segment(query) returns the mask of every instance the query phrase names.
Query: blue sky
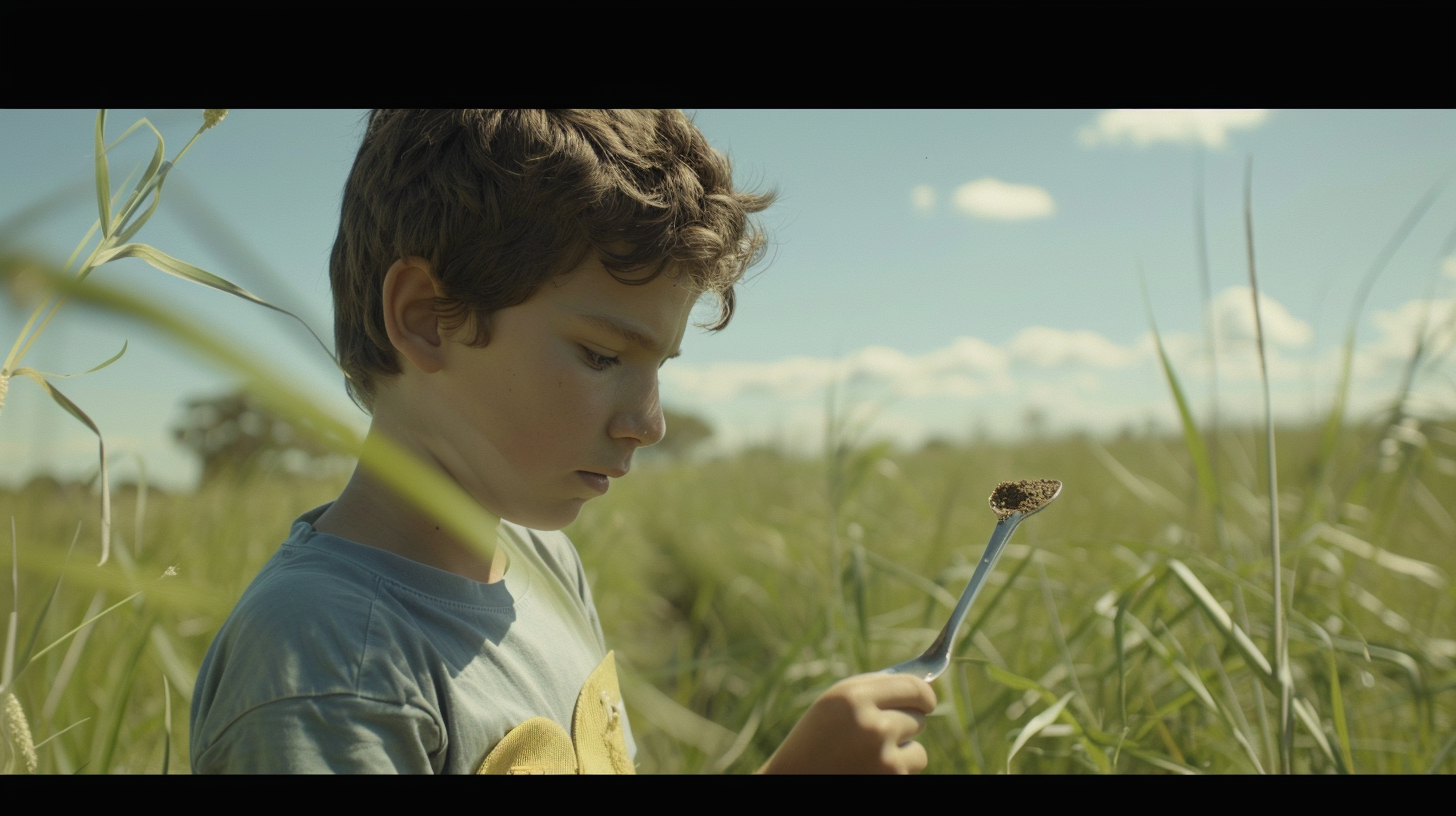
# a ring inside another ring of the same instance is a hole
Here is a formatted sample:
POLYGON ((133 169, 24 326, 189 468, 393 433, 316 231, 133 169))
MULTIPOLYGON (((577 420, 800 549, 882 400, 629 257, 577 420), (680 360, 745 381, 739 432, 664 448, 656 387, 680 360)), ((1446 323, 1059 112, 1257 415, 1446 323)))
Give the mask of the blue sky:
MULTIPOLYGON (((762 218, 774 241, 768 261, 742 289, 734 322, 719 334, 690 331, 681 356, 662 369, 664 403, 708 417, 722 447, 762 442, 812 447, 822 439, 826 386, 834 383, 875 435, 913 444, 931 436, 1023 434, 1028 409, 1042 414, 1050 431, 1174 425, 1173 406, 1153 358, 1136 276, 1142 268, 1165 342, 1197 405, 1205 405, 1209 382, 1194 211, 1202 186, 1224 415, 1255 418, 1260 406, 1253 355, 1242 205, 1245 163, 1252 155, 1254 232, 1277 414, 1305 419, 1328 406, 1344 331, 1358 283, 1419 199, 1456 168, 1456 111, 693 111, 710 142, 731 156, 740 185, 777 189, 781 200, 762 218)), ((161 208, 136 238, 227 278, 304 317, 326 338, 332 336, 326 262, 337 224, 339 196, 361 133, 362 111, 237 111, 200 139, 169 177, 161 208)), ((195 479, 196 465, 169 435, 186 398, 228 391, 232 381, 144 327, 78 308, 67 308, 41 338, 25 364, 60 374, 86 370, 129 342, 126 357, 103 371, 58 383, 101 427, 120 479, 142 458, 152 482, 181 487, 195 479)), ((1353 405, 1364 412, 1383 404, 1420 325, 1448 350, 1456 320, 1456 191, 1445 187, 1386 268, 1360 316, 1353 405)), ((0 220, 70 184, 76 192, 19 241, 26 249, 62 262, 96 217, 91 175, 95 111, 0 111, 0 220)), ((340 377, 306 333, 271 313, 127 260, 104 267, 96 274, 183 310, 363 427, 364 419, 343 395, 340 377)), ((14 483, 39 470, 79 476, 95 466, 95 438, 27 382, 14 382, 0 417, 0 483, 14 483)), ((169 157, 195 132, 201 111, 112 111, 107 120, 112 137, 144 115, 163 133, 169 157)), ((1447 357, 1423 376, 1412 408, 1432 416, 1456 411, 1456 369, 1447 357)), ((149 155, 155 141, 144 128, 112 152, 114 183, 149 155)), ((0 292, 0 340, 9 346, 28 314, 0 292)))

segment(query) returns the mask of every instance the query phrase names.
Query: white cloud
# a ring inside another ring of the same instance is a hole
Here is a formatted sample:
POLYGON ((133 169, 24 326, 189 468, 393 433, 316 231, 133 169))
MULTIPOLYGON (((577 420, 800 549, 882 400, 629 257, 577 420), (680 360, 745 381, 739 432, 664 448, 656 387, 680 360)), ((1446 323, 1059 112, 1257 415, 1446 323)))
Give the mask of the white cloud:
POLYGON ((889 347, 869 346, 839 359, 800 357, 765 363, 721 363, 700 367, 678 364, 663 370, 663 384, 695 401, 721 401, 743 396, 796 400, 811 397, 832 383, 843 382, 855 388, 881 389, 896 396, 909 397, 955 396, 962 397, 1005 392, 1012 387, 1007 374, 1009 362, 1006 352, 977 338, 960 338, 947 347, 914 357, 889 347))
POLYGON ((920 358, 927 374, 934 376, 948 375, 961 372, 968 373, 1000 375, 1005 374, 1009 368, 1009 358, 1005 351, 979 338, 961 337, 945 348, 928 352, 920 358))
MULTIPOLYGON (((1253 342, 1257 338, 1251 289, 1247 287, 1231 287, 1217 294, 1210 305, 1214 326, 1221 347, 1226 348, 1253 342)), ((1259 294, 1259 311, 1266 343, 1286 347, 1304 347, 1313 339, 1313 330, 1308 323, 1295 317, 1282 305, 1264 293, 1259 294)))
POLYGON ((1161 331, 1157 340, 1150 330, 1143 333, 1135 347, 1138 353, 1150 360, 1156 361, 1157 357, 1156 347, 1159 339, 1170 360, 1175 366, 1184 366, 1200 358, 1204 353, 1204 342, 1200 336, 1184 332, 1170 331, 1161 331))
POLYGON ((1010 221, 1043 218, 1051 215, 1056 210, 1052 196, 1043 188, 1031 185, 1009 183, 988 177, 961 185, 953 194, 953 202, 956 208, 973 218, 1010 221))
POLYGON ((1013 358, 1044 368, 1049 368, 1075 364, 1111 369, 1123 368, 1137 361, 1141 355, 1136 349, 1120 346, 1099 334, 1089 331, 1067 331, 1041 326, 1023 329, 1009 342, 1007 350, 1013 358))
MULTIPOLYGON (((798 446, 822 440, 825 388, 834 385, 845 402, 898 411, 894 419, 877 420, 874 427, 903 436, 961 434, 979 422, 999 433, 1022 433, 1026 405, 1042 406, 1054 429, 1078 427, 1108 431, 1129 423, 1140 428, 1145 417, 1157 415, 1165 428, 1176 427, 1176 416, 1149 332, 1124 345, 1094 331, 1032 326, 997 345, 976 337, 961 337, 940 348, 917 354, 882 346, 865 347, 838 358, 794 358, 762 363, 722 363, 697 367, 677 362, 663 370, 664 401, 703 414, 724 431, 723 440, 771 439, 798 446)), ((1236 422, 1259 419, 1264 368, 1255 350, 1252 301, 1248 287, 1234 287, 1217 294, 1209 308, 1219 339, 1217 354, 1210 358, 1202 331, 1166 330, 1161 340, 1185 394, 1199 412, 1205 410, 1214 360, 1218 367, 1220 408, 1223 421, 1236 422)), ((1313 330, 1267 294, 1260 300, 1267 344, 1267 367, 1276 415, 1296 422, 1323 415, 1339 375, 1341 351, 1337 344, 1313 348, 1313 330)), ((1393 310, 1373 312, 1372 326, 1356 355, 1349 410, 1356 413, 1378 406, 1413 349, 1416 328, 1425 324, 1431 352, 1456 345, 1456 300, 1410 301, 1393 310)), ((1452 402, 1444 392, 1430 395, 1447 413, 1452 402)), ((1456 363, 1446 362, 1440 374, 1456 374, 1456 363)), ((1449 375, 1416 383, 1452 383, 1449 375)))
POLYGON ((1381 336, 1360 351, 1369 371, 1390 370, 1392 365, 1407 362, 1415 352, 1418 338, 1424 334, 1425 342, 1424 354, 1438 353, 1456 343, 1456 300, 1411 300, 1392 310, 1377 310, 1371 318, 1381 336))
POLYGON ((879 346, 870 346, 853 353, 846 358, 845 367, 856 374, 881 378, 893 378, 913 365, 911 359, 900 350, 879 346))
POLYGON ((1102 112, 1094 122, 1079 131, 1078 138, 1085 147, 1092 147, 1103 144, 1132 143, 1141 148, 1160 142, 1186 145, 1199 144, 1211 149, 1219 150, 1227 146, 1229 131, 1256 127, 1268 119, 1268 111, 1260 109, 1230 110, 1186 109, 1119 109, 1102 112))
POLYGON ((934 209, 936 201, 936 192, 930 185, 922 184, 914 187, 911 191, 911 198, 912 204, 916 211, 925 214, 930 214, 934 209))
POLYGON ((675 364, 663 371, 662 379, 665 384, 705 401, 727 400, 741 394, 786 399, 798 399, 810 396, 835 380, 841 372, 837 361, 816 358, 796 357, 767 363, 720 363, 702 367, 675 364))

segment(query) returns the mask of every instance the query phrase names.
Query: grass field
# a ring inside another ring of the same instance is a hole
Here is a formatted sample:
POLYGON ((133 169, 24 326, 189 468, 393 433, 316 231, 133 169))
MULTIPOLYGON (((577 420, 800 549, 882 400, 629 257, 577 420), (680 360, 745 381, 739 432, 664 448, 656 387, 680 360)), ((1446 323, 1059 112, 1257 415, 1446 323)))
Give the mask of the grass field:
MULTIPOLYGON (((1164 372, 1184 422, 1180 436, 1069 437, 900 451, 833 430, 821 457, 803 460, 764 449, 713 462, 645 462, 568 528, 587 567, 610 646, 616 649, 643 772, 749 771, 765 761, 812 699, 839 678, 896 664, 928 646, 971 573, 995 522, 986 497, 1002 479, 1056 478, 1066 485, 1057 502, 1020 529, 963 629, 952 668, 936 684, 941 704, 922 735, 933 773, 1456 772, 1456 417, 1408 416, 1402 391, 1381 416, 1354 422, 1338 408, 1322 427, 1200 429, 1170 367, 1164 372)), ((191 494, 167 495, 136 485, 107 490, 104 467, 89 487, 34 483, 24 491, 0 492, 0 521, 9 523, 12 544, 0 548, 0 607, 9 612, 0 680, 0 770, 68 773, 185 772, 188 704, 201 657, 234 603, 300 513, 336 496, 343 483, 259 472, 215 480, 191 494), (100 517, 110 519, 110 555, 95 563, 100 517)), ((351 445, 342 427, 219 339, 154 306, 36 273, 62 294, 40 302, 0 371, 0 390, 21 375, 34 379, 79 421, 91 421, 20 359, 46 326, 46 304, 86 299, 145 321, 212 360, 340 451, 351 445)), ((155 208, 167 168, 159 136, 156 157, 125 200, 97 161, 98 225, 64 267, 80 279, 113 258, 139 257, 158 269, 256 301, 251 294, 130 239, 155 208)), ((390 450, 364 448, 388 479, 462 531, 478 511, 458 489, 390 450)), ((97 155, 104 156, 104 117, 97 117, 97 155)), ((226 113, 210 110, 199 135, 226 113)))
MULTIPOLYGON (((811 699, 839 677, 900 662, 927 646, 968 577, 995 521, 985 498, 1000 479, 1049 475, 1067 483, 1060 500, 1021 528, 969 620, 951 670, 936 685, 942 703, 923 736, 934 772, 1251 772, 1278 768, 1278 698, 1273 683, 1190 589, 1197 581, 1264 655, 1272 654, 1269 561, 1260 540, 1268 515, 1256 465, 1262 433, 1227 434, 1216 447, 1226 492, 1224 544, 1200 495, 1192 462, 1178 439, 1153 437, 1097 442, 1086 438, 902 452, 871 447, 817 460, 794 460, 763 450, 708 464, 657 464, 634 471, 568 529, 587 564, 609 640, 624 664, 624 685, 644 772, 750 771, 767 758, 811 699), (1037 719, 1066 698, 1053 721, 1037 719)), ((38 658, 15 686, 45 772, 150 772, 186 770, 187 705, 197 665, 236 597, 278 544, 295 514, 330 499, 342 484, 255 477, 216 483, 191 496, 120 490, 114 498, 113 565, 66 553, 78 523, 94 539, 96 497, 87 491, 46 488, 0 495, 0 520, 13 518, 20 560, 20 633, 40 616, 55 578, 65 575, 36 642, 44 645, 138 590, 144 592, 38 658)), ((1296 718, 1292 747, 1295 771, 1415 772, 1456 770, 1456 611, 1449 576, 1455 573, 1456 429, 1448 423, 1406 427, 1382 455, 1378 428, 1345 432, 1333 472, 1315 491, 1302 481, 1320 445, 1317 430, 1279 430, 1293 687, 1319 726, 1317 735, 1296 718)))

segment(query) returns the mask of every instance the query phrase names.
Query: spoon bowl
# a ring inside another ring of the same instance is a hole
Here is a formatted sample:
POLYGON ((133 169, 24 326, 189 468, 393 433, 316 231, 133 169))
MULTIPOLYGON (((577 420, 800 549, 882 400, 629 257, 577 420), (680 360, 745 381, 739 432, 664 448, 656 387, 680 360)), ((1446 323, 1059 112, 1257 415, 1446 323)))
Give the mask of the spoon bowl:
POLYGON ((883 670, 892 674, 913 674, 929 682, 944 672, 950 663, 950 652, 957 631, 985 580, 994 567, 1016 527, 1024 520, 1045 508, 1061 494, 1062 482, 1055 480, 1025 480, 999 483, 989 499, 990 508, 997 514, 998 520, 984 554, 949 619, 935 640, 925 652, 914 658, 883 670))

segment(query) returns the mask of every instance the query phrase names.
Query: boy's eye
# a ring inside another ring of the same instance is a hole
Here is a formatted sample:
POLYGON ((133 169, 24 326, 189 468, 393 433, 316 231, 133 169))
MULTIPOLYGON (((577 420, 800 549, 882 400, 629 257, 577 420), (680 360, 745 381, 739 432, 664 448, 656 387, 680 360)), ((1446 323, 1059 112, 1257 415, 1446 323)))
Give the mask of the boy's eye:
POLYGON ((583 347, 586 357, 587 364, 592 368, 598 370, 604 370, 619 363, 621 358, 599 354, 584 346, 583 347))

